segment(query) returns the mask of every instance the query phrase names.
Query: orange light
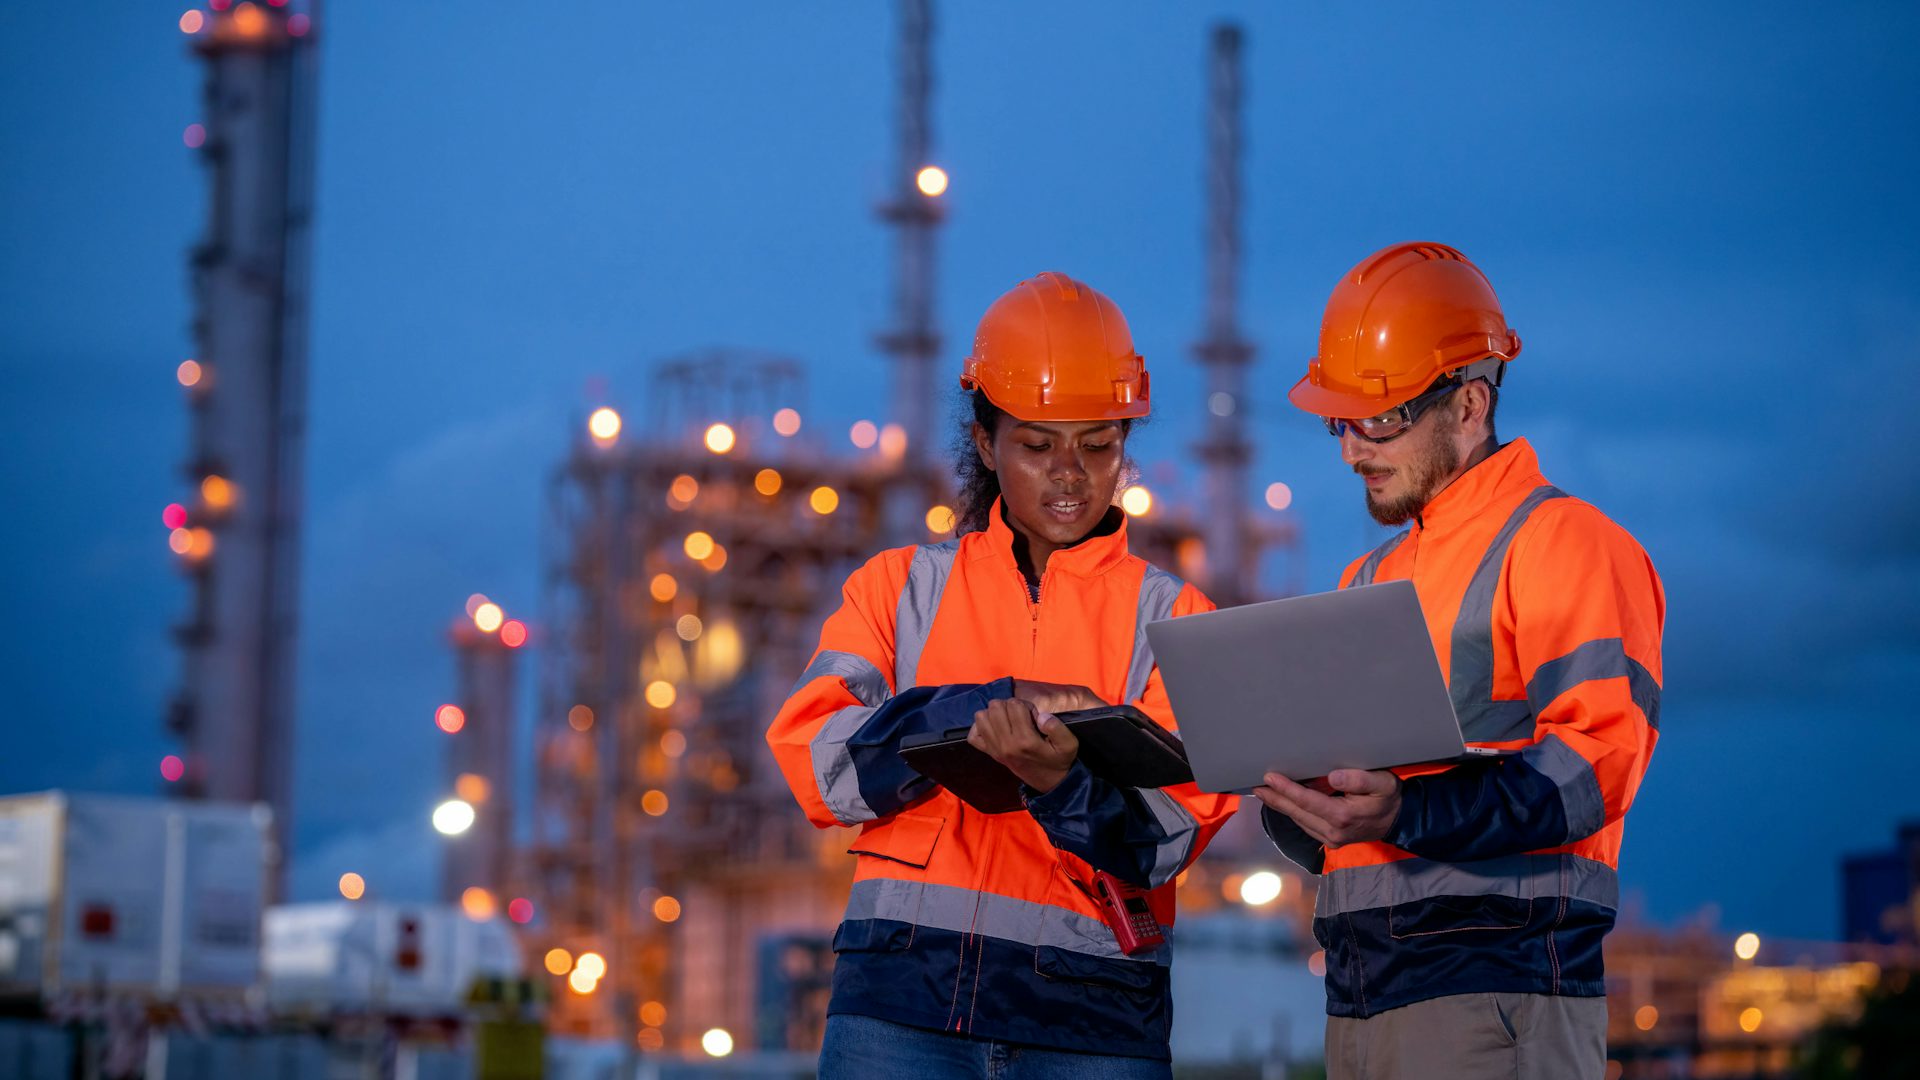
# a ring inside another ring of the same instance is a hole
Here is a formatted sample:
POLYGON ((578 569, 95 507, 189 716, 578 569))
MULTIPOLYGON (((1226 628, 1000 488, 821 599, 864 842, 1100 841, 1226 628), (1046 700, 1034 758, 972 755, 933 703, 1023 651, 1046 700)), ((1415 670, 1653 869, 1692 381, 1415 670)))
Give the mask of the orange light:
POLYGON ((592 709, 584 704, 579 704, 572 707, 567 714, 567 719, 570 727, 577 731, 584 732, 592 728, 595 717, 592 709))
POLYGON ((197 34, 203 27, 205 22, 203 13, 196 9, 185 12, 179 19, 179 27, 182 32, 188 34, 197 34))
POLYGON ((907 433, 901 425, 889 423, 879 433, 878 443, 881 454, 890 460, 904 456, 908 443, 907 433))
POLYGON ((486 802, 490 794, 490 786, 484 777, 473 773, 463 773, 456 778, 455 791, 458 797, 470 803, 479 804, 486 802))
POLYGON ((669 505, 675 509, 684 509, 694 501, 698 494, 700 485, 696 479, 689 475, 683 474, 676 477, 672 482, 669 489, 669 505))
MULTIPOLYGON (((199 384, 203 376, 202 366, 195 360, 189 359, 181 363, 176 370, 176 377, 181 386, 190 388, 199 384)), ((198 15, 197 11, 189 14, 198 15)))
POLYGON ((941 168, 929 165, 920 169, 916 175, 916 185, 922 194, 929 197, 940 197, 949 187, 949 175, 941 168))
POLYGON ((1316 977, 1324 977, 1326 973, 1326 954, 1324 950, 1318 950, 1309 956, 1308 965, 1310 973, 1316 977))
POLYGON ((839 495, 833 488, 826 486, 821 486, 814 489, 810 495, 809 502, 810 508, 817 514, 828 515, 834 512, 839 504, 839 495))
POLYGON ((191 530, 184 527, 179 527, 171 530, 169 537, 169 545, 174 554, 187 555, 191 549, 193 539, 191 530))
POLYGON ((242 2, 234 8, 232 16, 232 25, 239 34, 245 37, 254 38, 264 35, 268 27, 268 16, 251 2, 242 2))
POLYGON ((656 602, 665 603, 670 602, 677 594, 678 588, 677 581, 672 575, 663 572, 655 575, 650 582, 650 594, 656 602))
POLYGON ((528 636, 528 630, 524 623, 517 620, 509 620, 502 624, 499 634, 502 644, 510 648, 517 648, 526 643, 528 636))
POLYGON ((944 534, 952 531, 957 523, 956 515, 952 509, 943 505, 937 505, 929 509, 925 517, 925 524, 929 531, 936 534, 944 534))
POLYGON ((783 437, 790 437, 798 433, 801 427, 801 416, 797 411, 791 408, 782 408, 774 414, 773 425, 776 432, 783 437))
POLYGON ((590 436, 600 445, 609 445, 617 439, 622 427, 622 420, 618 412, 611 408, 603 407, 595 410, 589 417, 588 428, 590 436))
POLYGON ((687 747, 685 735, 678 731, 668 731, 660 738, 660 747, 663 754, 670 758, 680 758, 685 752, 687 747))
POLYGON ((682 908, 678 900, 670 896, 662 896, 655 900, 652 906, 652 912, 659 921, 669 923, 676 921, 680 916, 682 908))
POLYGON ((497 904, 491 892, 475 885, 464 890, 461 897, 461 907, 466 916, 476 921, 483 921, 493 918, 497 912, 497 904))
POLYGON ((667 1011, 664 1005, 657 1001, 648 1001, 641 1005, 639 1012, 639 1018, 643 1024, 652 1027, 657 1027, 665 1023, 667 1011))
POLYGON ((650 706, 656 709, 666 709, 671 707, 677 699, 677 692, 673 684, 664 680, 654 680, 648 684, 645 690, 645 699, 650 706))
POLYGON ((732 450, 736 443, 736 435, 732 428, 724 423, 714 423, 707 428, 704 437, 706 448, 713 453, 723 455, 732 450))
POLYGON ((869 420, 860 420, 853 425, 850 430, 850 439, 856 447, 863 450, 873 448, 878 438, 878 428, 869 420))
POLYGON ((365 880, 359 873, 348 872, 341 875, 338 881, 338 889, 342 897, 350 901, 356 901, 362 899, 366 892, 365 880))
POLYGON ((436 725, 445 732, 451 734, 459 732, 464 726, 465 718, 464 710, 454 704, 444 704, 436 710, 435 717, 436 725))
POLYGON ((209 475, 201 481, 201 496, 210 509, 221 512, 231 507, 236 500, 236 492, 233 483, 218 475, 209 475))
POLYGON ((764 496, 772 496, 778 493, 782 486, 783 480, 780 473, 776 470, 771 468, 764 468, 755 475, 754 483, 755 491, 764 496))
POLYGON ((1744 1032, 1751 1033, 1758 1031, 1764 1019, 1762 1010, 1756 1007, 1749 1007, 1742 1012, 1739 1017, 1739 1025, 1744 1032))
POLYGON ((715 547, 715 543, 711 535, 703 531, 696 531, 689 534, 684 540, 683 548, 687 556, 696 561, 704 560, 711 555, 715 547))
POLYGON ((498 604, 487 602, 477 606, 473 615, 473 621, 478 629, 486 633, 492 633, 500 629, 504 621, 504 613, 498 604))
POLYGON ((664 792, 657 790, 649 790, 642 796, 642 810, 650 816, 658 817, 663 815, 667 812, 669 805, 669 798, 664 792))
POLYGON ((728 556, 726 548, 716 543, 707 557, 700 560, 702 566, 710 572, 717 572, 725 566, 728 556))
POLYGON ((1654 1005, 1644 1005, 1637 1010, 1634 1018, 1635 1026, 1642 1031, 1650 1031, 1658 1024, 1659 1012, 1654 1005))
POLYGON ((640 1049, 650 1052, 657 1052, 663 1049, 665 1044, 664 1034, 656 1027, 647 1027, 640 1030, 636 1035, 636 1044, 640 1049))
POLYGON ((572 955, 564 948, 556 947, 549 950, 544 957, 544 966, 549 973, 557 976, 566 974, 572 970, 573 964, 572 955))
POLYGON ((184 553, 188 558, 198 561, 208 557, 214 552, 215 542, 213 533, 205 527, 194 527, 189 529, 188 550, 184 553))

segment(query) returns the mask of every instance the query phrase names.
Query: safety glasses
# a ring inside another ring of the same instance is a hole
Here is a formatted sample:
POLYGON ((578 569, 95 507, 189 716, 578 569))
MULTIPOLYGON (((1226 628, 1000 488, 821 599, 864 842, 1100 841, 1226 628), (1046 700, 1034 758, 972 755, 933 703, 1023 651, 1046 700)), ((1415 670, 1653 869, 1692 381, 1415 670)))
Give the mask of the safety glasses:
POLYGON ((1423 393, 1387 412, 1371 417, 1356 419, 1323 418, 1326 430, 1337 439, 1350 430, 1358 437, 1369 442, 1380 443, 1389 441, 1403 434, 1413 426, 1423 414, 1463 385, 1461 380, 1448 376, 1423 393))

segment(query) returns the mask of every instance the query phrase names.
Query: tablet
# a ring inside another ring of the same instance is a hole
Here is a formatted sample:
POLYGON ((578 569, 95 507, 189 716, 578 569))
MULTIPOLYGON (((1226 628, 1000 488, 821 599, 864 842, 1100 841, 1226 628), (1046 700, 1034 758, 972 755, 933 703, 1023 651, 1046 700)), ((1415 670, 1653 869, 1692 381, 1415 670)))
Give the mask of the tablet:
MULTIPOLYGON (((1079 739, 1079 759, 1093 773, 1114 784, 1131 787, 1162 787, 1194 780, 1181 740, 1133 706, 1119 705, 1055 714, 1079 739)), ((971 727, 959 727, 904 738, 898 753, 908 765, 984 813, 1004 813, 1025 808, 1019 779, 1006 767, 966 741, 971 727)))

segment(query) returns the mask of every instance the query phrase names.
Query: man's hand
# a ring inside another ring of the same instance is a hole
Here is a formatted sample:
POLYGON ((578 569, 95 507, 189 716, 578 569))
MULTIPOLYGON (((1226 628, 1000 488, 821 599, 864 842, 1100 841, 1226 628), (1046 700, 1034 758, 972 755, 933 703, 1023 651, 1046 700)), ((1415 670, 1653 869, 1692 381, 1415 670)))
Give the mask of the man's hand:
POLYGON ((1266 785, 1255 788, 1254 793, 1264 805, 1289 818, 1329 848, 1344 844, 1385 839, 1395 823, 1401 806, 1401 781, 1390 771, 1367 771, 1343 769, 1331 772, 1326 781, 1337 794, 1322 794, 1276 773, 1266 773, 1266 785))
POLYGON ((992 701, 987 708, 976 713, 968 738, 969 743, 1005 765, 1027 786, 1043 793, 1050 791, 1064 779, 1077 755, 1078 740, 1066 726, 1049 712, 1036 713, 1029 701, 1017 697, 992 701))
POLYGON ((1101 707, 1107 704, 1085 686, 1016 679, 1013 686, 1013 697, 1030 702, 1035 710, 1042 713, 1056 713, 1101 707))

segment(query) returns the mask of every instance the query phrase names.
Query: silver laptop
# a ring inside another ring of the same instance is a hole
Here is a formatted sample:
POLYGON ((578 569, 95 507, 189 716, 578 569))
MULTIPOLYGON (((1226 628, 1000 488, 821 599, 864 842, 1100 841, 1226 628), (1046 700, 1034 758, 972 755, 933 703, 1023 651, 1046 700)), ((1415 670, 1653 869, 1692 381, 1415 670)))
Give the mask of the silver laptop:
POLYGON ((1466 748, 1411 581, 1398 580, 1332 592, 1289 598, 1150 623, 1146 628, 1198 786, 1205 792, 1247 793, 1271 770, 1303 782, 1340 768, 1377 769, 1406 764, 1499 754, 1466 748))

